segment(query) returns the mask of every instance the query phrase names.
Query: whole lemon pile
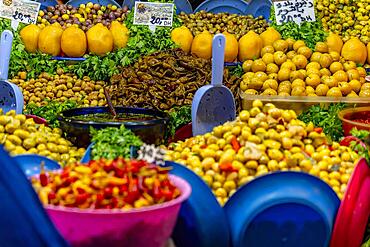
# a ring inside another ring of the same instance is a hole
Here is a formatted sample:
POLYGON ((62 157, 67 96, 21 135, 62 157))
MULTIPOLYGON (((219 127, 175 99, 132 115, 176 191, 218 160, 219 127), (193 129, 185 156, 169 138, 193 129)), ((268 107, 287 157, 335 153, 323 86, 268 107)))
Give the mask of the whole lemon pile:
POLYGON ((80 160, 85 153, 85 149, 82 148, 78 149, 72 145, 72 143, 62 137, 62 132, 59 128, 52 129, 42 124, 36 124, 32 118, 27 119, 25 115, 19 114, 17 115, 14 110, 4 114, 0 108, 0 142, 11 155, 28 154, 38 154, 54 160, 60 163, 61 165, 72 164, 80 160))
POLYGON ((326 31, 331 31, 341 35, 344 41, 348 41, 351 37, 357 37, 366 44, 370 41, 370 24, 369 20, 370 2, 365 0, 354 1, 348 0, 318 0, 313 2, 315 2, 316 12, 318 16, 321 20, 323 25, 326 31))
POLYGON ((31 24, 23 28, 20 32, 20 37, 25 45, 25 49, 29 52, 35 53, 37 51, 54 56, 65 55, 69 57, 82 57, 88 49, 90 53, 102 56, 116 48, 117 49, 126 47, 129 36, 129 32, 125 25, 117 21, 112 21, 109 29, 101 23, 99 23, 91 27, 86 33, 76 25, 72 25, 64 29, 61 26, 58 22, 47 26, 42 29, 35 24, 31 24))
POLYGON ((244 61, 243 68, 246 73, 243 76, 243 80, 240 85, 241 90, 247 94, 256 95, 306 96, 353 97, 370 97, 370 83, 366 83, 365 79, 366 73, 365 69, 356 65, 359 64, 364 64, 367 58, 367 50, 365 46, 359 39, 355 38, 351 39, 344 44, 338 35, 331 33, 326 42, 317 42, 314 52, 303 43, 305 42, 300 40, 296 41, 292 39, 283 40, 277 32, 270 28, 260 35, 251 32, 246 35, 252 37, 246 41, 245 48, 241 47, 239 50, 239 58, 244 61))
POLYGON ((309 173, 320 178, 331 186, 341 199, 355 164, 359 156, 349 148, 335 142, 330 145, 321 129, 315 128, 312 123, 306 124, 297 119, 296 113, 292 110, 284 110, 276 108, 273 104, 264 104, 258 100, 253 102, 253 107, 249 111, 243 110, 239 115, 236 120, 214 128, 212 132, 204 135, 196 136, 181 142, 170 144, 167 153, 167 159, 183 164, 200 176, 211 188, 222 206, 234 192, 241 186, 252 180, 257 176, 276 171, 300 171, 309 173))

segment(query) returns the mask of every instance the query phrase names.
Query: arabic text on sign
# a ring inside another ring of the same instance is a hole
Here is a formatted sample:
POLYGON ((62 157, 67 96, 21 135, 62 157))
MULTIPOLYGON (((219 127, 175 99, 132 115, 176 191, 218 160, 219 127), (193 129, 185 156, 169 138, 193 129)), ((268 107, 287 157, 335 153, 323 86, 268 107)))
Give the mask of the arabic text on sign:
POLYGON ((310 22, 315 21, 315 16, 314 9, 313 0, 290 0, 284 1, 274 2, 275 14, 277 24, 281 25, 282 23, 289 22, 294 22, 299 24, 303 22, 310 22))

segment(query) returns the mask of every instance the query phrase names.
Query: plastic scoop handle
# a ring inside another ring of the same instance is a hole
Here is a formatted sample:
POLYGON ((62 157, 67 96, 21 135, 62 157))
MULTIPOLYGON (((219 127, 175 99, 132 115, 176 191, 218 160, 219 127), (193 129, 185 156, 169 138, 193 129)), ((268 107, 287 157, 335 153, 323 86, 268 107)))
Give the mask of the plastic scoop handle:
POLYGON ((6 30, 2 32, 0 42, 0 80, 7 80, 8 78, 8 72, 10 56, 12 47, 13 35, 11 31, 7 30, 6 30))
POLYGON ((212 76, 211 83, 212 85, 217 86, 222 85, 223 80, 224 60, 225 46, 226 40, 224 35, 222 34, 218 34, 214 36, 212 44, 212 76))

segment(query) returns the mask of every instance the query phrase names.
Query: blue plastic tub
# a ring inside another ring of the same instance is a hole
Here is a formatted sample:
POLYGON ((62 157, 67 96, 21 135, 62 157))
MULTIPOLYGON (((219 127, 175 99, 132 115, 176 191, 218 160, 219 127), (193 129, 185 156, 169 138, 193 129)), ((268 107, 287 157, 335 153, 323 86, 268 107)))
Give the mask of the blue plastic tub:
POLYGON ((242 247, 246 246, 251 247, 314 247, 327 247, 329 243, 335 218, 340 201, 336 194, 325 182, 311 175, 299 172, 277 172, 257 178, 240 188, 229 200, 224 207, 230 227, 232 243, 232 247, 242 247))

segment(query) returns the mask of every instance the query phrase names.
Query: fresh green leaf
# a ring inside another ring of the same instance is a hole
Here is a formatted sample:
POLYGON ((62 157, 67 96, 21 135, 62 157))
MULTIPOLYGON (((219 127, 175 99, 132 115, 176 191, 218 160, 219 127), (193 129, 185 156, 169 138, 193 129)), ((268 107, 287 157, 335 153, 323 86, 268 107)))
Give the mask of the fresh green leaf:
POLYGON ((133 146, 140 147, 143 143, 139 137, 135 136, 131 130, 125 128, 123 124, 119 128, 109 127, 104 129, 98 130, 91 128, 90 132, 92 136, 92 141, 94 144, 92 148, 92 160, 97 160, 103 158, 112 160, 118 157, 130 158, 130 147, 133 146))

